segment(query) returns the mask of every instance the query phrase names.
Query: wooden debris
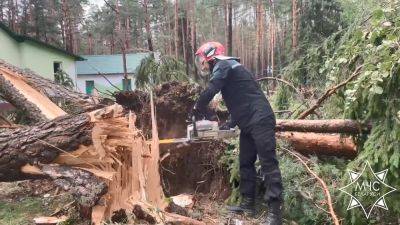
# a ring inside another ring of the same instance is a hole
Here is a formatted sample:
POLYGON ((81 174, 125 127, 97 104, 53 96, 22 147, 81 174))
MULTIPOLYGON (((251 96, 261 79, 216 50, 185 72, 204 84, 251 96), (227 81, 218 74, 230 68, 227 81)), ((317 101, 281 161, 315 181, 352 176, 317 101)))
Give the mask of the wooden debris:
POLYGON ((173 196, 171 198, 173 202, 173 203, 181 207, 188 208, 192 208, 195 202, 194 199, 193 195, 183 194, 179 194, 181 195, 173 196))
POLYGON ((40 225, 55 225, 59 223, 64 222, 68 219, 66 216, 61 216, 63 217, 38 217, 33 219, 35 223, 35 224, 40 225))

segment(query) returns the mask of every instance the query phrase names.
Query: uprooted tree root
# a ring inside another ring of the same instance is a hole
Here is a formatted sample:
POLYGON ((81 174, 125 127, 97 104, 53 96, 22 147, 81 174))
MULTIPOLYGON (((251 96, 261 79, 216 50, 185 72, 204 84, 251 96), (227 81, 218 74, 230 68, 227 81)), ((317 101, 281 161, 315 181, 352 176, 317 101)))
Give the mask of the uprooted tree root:
MULTIPOLYGON (((186 135, 186 121, 188 113, 193 107, 196 97, 200 91, 200 88, 187 83, 169 82, 171 83, 166 83, 159 86, 154 90, 157 121, 159 137, 161 138, 174 138, 186 135)), ((150 115, 150 99, 149 94, 141 91, 126 91, 124 92, 119 92, 115 93, 116 102, 124 107, 125 109, 132 110, 137 116, 136 126, 144 132, 145 136, 149 136, 151 130, 150 115)))

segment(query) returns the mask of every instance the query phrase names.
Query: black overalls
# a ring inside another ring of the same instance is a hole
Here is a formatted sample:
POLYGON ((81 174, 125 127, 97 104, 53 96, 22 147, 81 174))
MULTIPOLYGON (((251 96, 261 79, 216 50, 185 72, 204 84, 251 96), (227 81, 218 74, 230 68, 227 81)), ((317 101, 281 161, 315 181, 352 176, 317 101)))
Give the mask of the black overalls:
POLYGON ((206 114, 207 106, 214 96, 220 91, 231 116, 231 127, 237 126, 241 129, 240 138, 240 191, 243 196, 251 198, 255 198, 256 173, 255 166, 257 155, 261 164, 261 171, 264 177, 266 189, 266 199, 268 202, 274 200, 281 200, 283 190, 280 170, 276 156, 275 122, 275 117, 270 105, 263 92, 251 73, 235 59, 217 60, 214 66, 209 84, 206 90, 202 92, 195 106, 198 112, 206 114))

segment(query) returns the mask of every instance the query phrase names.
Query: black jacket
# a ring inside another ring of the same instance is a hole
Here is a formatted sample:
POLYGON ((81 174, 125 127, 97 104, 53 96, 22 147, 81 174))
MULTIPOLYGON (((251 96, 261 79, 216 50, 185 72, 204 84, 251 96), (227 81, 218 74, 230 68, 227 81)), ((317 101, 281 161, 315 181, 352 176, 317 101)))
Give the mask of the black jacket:
POLYGON ((253 74, 238 62, 234 59, 222 60, 218 60, 214 66, 209 84, 206 90, 202 92, 195 106, 197 111, 205 115, 209 103, 218 92, 221 91, 222 96, 231 115, 231 127, 238 125, 241 129, 246 128, 261 121, 263 119, 274 114, 269 103, 259 85, 255 80, 253 74))

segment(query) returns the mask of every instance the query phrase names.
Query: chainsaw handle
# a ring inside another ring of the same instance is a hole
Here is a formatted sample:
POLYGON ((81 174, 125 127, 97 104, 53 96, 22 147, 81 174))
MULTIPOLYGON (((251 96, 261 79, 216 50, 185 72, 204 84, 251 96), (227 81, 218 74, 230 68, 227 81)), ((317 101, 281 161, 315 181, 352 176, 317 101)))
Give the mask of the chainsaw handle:
POLYGON ((193 135, 194 137, 198 137, 198 133, 196 125, 196 119, 194 115, 193 115, 191 119, 192 119, 193 131, 193 135))

